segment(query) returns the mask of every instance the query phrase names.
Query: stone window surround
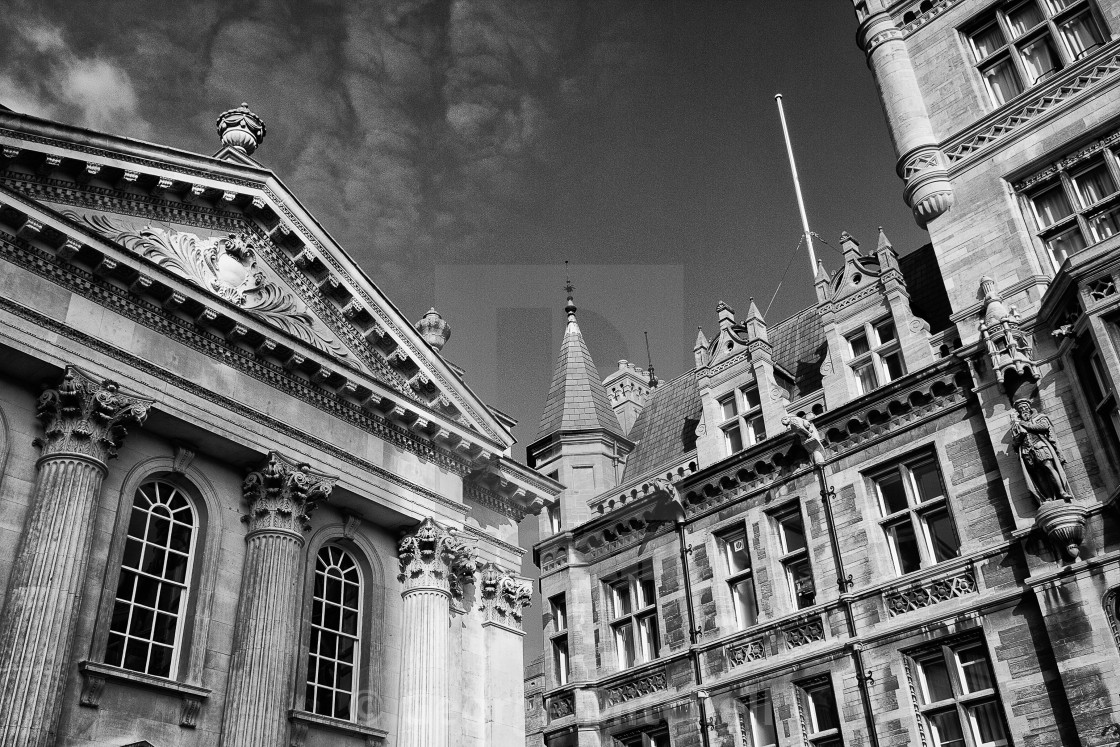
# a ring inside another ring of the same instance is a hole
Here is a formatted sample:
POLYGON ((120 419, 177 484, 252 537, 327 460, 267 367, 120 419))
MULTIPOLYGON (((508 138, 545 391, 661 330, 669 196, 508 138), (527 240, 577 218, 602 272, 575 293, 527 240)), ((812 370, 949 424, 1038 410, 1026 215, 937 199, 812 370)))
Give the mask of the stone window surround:
POLYGON ((857 397, 865 395, 893 381, 904 377, 907 372, 898 331, 898 327, 892 314, 866 322, 844 334, 845 354, 856 385, 857 397), (872 389, 865 389, 860 379, 858 371, 870 365, 874 373, 875 385, 872 389), (891 356, 897 356, 902 370, 897 376, 892 376, 884 360, 891 356), (853 339, 862 336, 868 348, 867 352, 856 355, 853 339), (891 325, 893 337, 885 342, 881 340, 880 329, 886 325, 891 325))
POLYGON ((1069 7, 1054 12, 1050 0, 1026 0, 1036 3, 1043 16, 1042 22, 1016 36, 1008 20, 1006 11, 1023 7, 1026 3, 1011 0, 990 6, 961 25, 962 49, 968 64, 978 71, 981 81, 980 87, 991 104, 991 109, 998 109, 1052 78, 1054 74, 1088 56, 1109 40, 1109 30, 1093 0, 1071 0, 1069 7), (1071 50, 1058 27, 1061 22, 1083 14, 1086 10, 1101 40, 1078 55, 1071 50), (1057 57, 1056 67, 1039 75, 1035 81, 1028 80, 1027 70, 1020 47, 1027 47, 1045 37, 1051 40, 1050 48, 1057 57), (1001 102, 984 81, 984 70, 1008 63, 1020 89, 1001 102), (1004 43, 981 59, 972 40, 980 31, 993 26, 999 30, 1004 43))
POLYGON ((808 564, 810 578, 814 587, 814 597, 816 593, 816 578, 813 572, 812 551, 813 544, 808 531, 809 524, 805 520, 805 508, 799 496, 768 508, 764 512, 771 529, 773 540, 771 557, 775 560, 778 571, 776 575, 772 570, 772 577, 779 575, 784 579, 789 595, 781 606, 786 606, 791 613, 799 613, 816 607, 818 602, 814 600, 813 604, 799 606, 796 600, 796 592, 791 581, 787 567, 790 562, 803 560, 808 564), (791 515, 795 511, 801 520, 805 546, 804 549, 786 553, 781 533, 781 518, 791 515))
POLYGON ((148 480, 159 478, 176 485, 190 498, 197 513, 198 526, 192 562, 190 597, 182 618, 188 625, 182 632, 178 669, 170 678, 156 678, 185 687, 202 687, 212 606, 219 564, 222 530, 215 518, 224 516, 217 492, 207 477, 192 464, 193 453, 179 448, 176 456, 150 458, 136 463, 123 479, 117 501, 116 519, 108 552, 106 569, 97 610, 96 621, 88 653, 89 663, 96 665, 103 664, 120 573, 126 534, 136 490, 148 480), (179 454, 191 454, 185 460, 179 454))
POLYGON ((842 721, 841 709, 843 701, 836 696, 836 690, 830 673, 796 681, 794 684, 803 737, 806 745, 813 747, 817 745, 831 745, 843 742, 842 721), (816 710, 810 696, 811 692, 824 689, 826 686, 832 694, 833 715, 838 727, 813 731, 817 725, 816 710))
POLYGON ((386 589, 384 569, 380 556, 370 541, 357 531, 361 521, 353 518, 324 526, 313 533, 308 539, 305 550, 306 565, 299 624, 299 654, 293 680, 295 684, 294 702, 299 706, 290 712, 289 718, 307 723, 312 731, 321 726, 338 731, 353 727, 353 734, 365 734, 365 729, 376 728, 381 712, 380 692, 384 684, 382 655, 386 589), (355 718, 351 721, 312 714, 305 704, 305 688, 307 680, 307 655, 311 631, 312 596, 315 571, 315 558, 325 545, 336 545, 348 552, 358 565, 363 581, 360 660, 356 670, 355 697, 353 703, 355 718), (377 707, 369 709, 368 703, 377 707))
POLYGON ((904 573, 901 568, 900 559, 890 552, 896 575, 901 578, 922 570, 929 570, 954 558, 937 561, 931 548, 932 538, 928 536, 923 515, 944 508, 952 525, 957 541, 958 558, 960 554, 960 535, 949 498, 948 484, 945 480, 941 456, 932 445, 925 445, 881 462, 861 471, 869 497, 874 505, 873 511, 886 538, 889 533, 888 527, 909 519, 914 527, 921 560, 920 568, 904 573), (884 513, 887 509, 881 505, 878 487, 882 477, 905 468, 905 475, 912 474, 908 466, 928 461, 933 463, 941 485, 942 496, 922 501, 915 494, 916 490, 904 476, 903 481, 908 506, 900 511, 884 513))
MULTIPOLYGON (((655 663, 661 656, 661 612, 657 599, 657 576, 651 560, 634 563, 599 577, 602 590, 602 624, 609 643, 604 645, 604 649, 614 654, 613 671, 620 673, 655 663), (629 625, 632 632, 635 656, 633 662, 625 666, 619 653, 616 629, 629 625), (614 589, 621 581, 625 581, 631 598, 631 609, 629 613, 617 614, 614 605, 614 589), (653 620, 653 635, 648 659, 641 659, 642 629, 640 621, 653 620), (654 591, 648 605, 640 606, 640 581, 647 579, 653 583, 654 591)), ((603 669, 609 668, 608 661, 603 661, 603 669)))
POLYGON ((750 539, 750 527, 745 513, 729 521, 713 527, 709 530, 711 545, 709 549, 710 558, 721 558, 716 564, 718 568, 715 575, 726 584, 728 607, 730 611, 728 630, 740 631, 756 626, 761 613, 758 607, 755 571, 755 560, 750 539), (749 624, 743 624, 738 618, 734 597, 734 586, 749 581, 755 600, 755 620, 749 624), (726 554, 726 536, 739 533, 743 534, 744 546, 748 559, 748 566, 745 570, 735 573, 731 572, 726 554))
POLYGON ((566 591, 552 596, 547 599, 548 611, 552 616, 552 629, 549 634, 549 645, 551 653, 552 677, 555 686, 560 687, 568 684, 571 678, 571 654, 568 637, 567 594, 566 591), (561 602, 558 613, 557 601, 561 602))

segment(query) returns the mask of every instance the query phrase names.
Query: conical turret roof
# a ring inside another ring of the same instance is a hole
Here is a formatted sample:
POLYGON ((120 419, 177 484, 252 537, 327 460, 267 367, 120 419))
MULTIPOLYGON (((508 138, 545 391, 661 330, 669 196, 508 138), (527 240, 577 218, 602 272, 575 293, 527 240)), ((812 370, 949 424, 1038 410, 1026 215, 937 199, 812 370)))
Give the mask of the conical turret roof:
POLYGON ((586 345, 575 317, 576 306, 570 296, 566 308, 568 317, 564 336, 537 435, 538 439, 563 431, 606 430, 618 435, 622 435, 622 430, 610 403, 608 395, 586 345))

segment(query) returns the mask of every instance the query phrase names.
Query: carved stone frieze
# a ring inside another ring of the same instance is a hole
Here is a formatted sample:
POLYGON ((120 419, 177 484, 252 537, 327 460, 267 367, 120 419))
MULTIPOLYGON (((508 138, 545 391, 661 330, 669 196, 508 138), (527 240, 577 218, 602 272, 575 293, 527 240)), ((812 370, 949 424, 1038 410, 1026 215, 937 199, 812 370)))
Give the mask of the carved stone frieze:
POLYGON ((293 463, 273 451, 263 466, 246 477, 243 483, 243 494, 250 507, 246 519, 251 533, 264 530, 285 531, 300 535, 310 528, 309 517, 318 502, 327 500, 337 479, 311 471, 309 465, 293 463))
POLYGON ((603 689, 602 694, 604 706, 608 707, 616 705, 647 695, 667 689, 667 679, 665 670, 643 674, 628 681, 603 689))
POLYGON ((518 630, 522 630, 523 618, 523 610, 531 603, 533 587, 530 582, 515 577, 509 572, 492 563, 488 563, 479 570, 479 589, 482 602, 479 609, 483 614, 486 621, 501 623, 518 630))
POLYGON ((949 576, 931 580, 900 589, 896 589, 885 593, 884 598, 888 613, 892 617, 927 607, 975 592, 977 587, 973 571, 969 568, 949 576))
POLYGON ((763 640, 761 639, 754 639, 729 645, 726 650, 728 658, 732 666, 739 666, 746 663, 761 660, 766 657, 766 653, 763 640))
POLYGON ((424 519, 421 524, 405 533, 399 541, 398 552, 400 571, 398 579, 404 586, 404 593, 414 589, 433 588, 447 592, 456 599, 463 598, 463 584, 473 582, 477 564, 474 548, 470 547, 456 536, 456 529, 443 527, 429 517, 424 519))
POLYGON ((569 692, 558 695, 549 699, 547 707, 548 714, 550 721, 558 720, 575 714, 575 700, 574 693, 569 692))
POLYGON ((136 231, 102 215, 84 215, 70 210, 63 212, 66 217, 85 224, 128 249, 223 299, 241 307, 254 316, 337 358, 350 361, 351 355, 338 340, 324 329, 295 296, 272 278, 257 261, 257 239, 248 233, 232 234, 222 238, 203 238, 195 234, 148 226, 136 231))
POLYGON ((37 402, 37 416, 44 428, 44 435, 33 442, 42 450, 43 457, 63 453, 78 453, 102 462, 116 457, 129 426, 143 424, 148 414, 152 401, 120 394, 118 385, 111 380, 98 381, 72 366, 67 368, 63 381, 57 388, 44 391, 37 402))
POLYGON ((826 638, 823 622, 819 616, 814 616, 782 629, 787 649, 797 648, 813 642, 822 641, 826 638))

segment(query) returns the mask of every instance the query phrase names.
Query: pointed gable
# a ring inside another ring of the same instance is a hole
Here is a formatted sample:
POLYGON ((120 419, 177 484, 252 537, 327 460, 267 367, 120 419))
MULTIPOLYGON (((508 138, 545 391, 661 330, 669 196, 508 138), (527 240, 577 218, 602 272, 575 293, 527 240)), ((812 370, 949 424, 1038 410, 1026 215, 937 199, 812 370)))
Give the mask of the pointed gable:
POLYGON ((622 430, 575 318, 575 308, 569 299, 567 325, 537 435, 537 439, 562 431, 606 430, 621 436, 622 430))

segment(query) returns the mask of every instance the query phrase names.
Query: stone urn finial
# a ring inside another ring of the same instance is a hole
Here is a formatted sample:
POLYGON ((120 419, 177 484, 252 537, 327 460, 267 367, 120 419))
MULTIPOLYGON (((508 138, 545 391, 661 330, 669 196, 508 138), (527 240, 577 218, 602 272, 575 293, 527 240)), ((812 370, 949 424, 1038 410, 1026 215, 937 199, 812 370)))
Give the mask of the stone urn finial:
POLYGON ((433 306, 416 324, 415 327, 430 346, 439 352, 450 338, 451 334, 451 327, 433 306))
POLYGON ((224 145, 232 148, 239 149, 247 155, 251 155, 263 140, 266 134, 266 128, 263 120, 249 109, 247 103, 242 103, 239 107, 225 111, 216 119, 216 127, 219 135, 224 145))

